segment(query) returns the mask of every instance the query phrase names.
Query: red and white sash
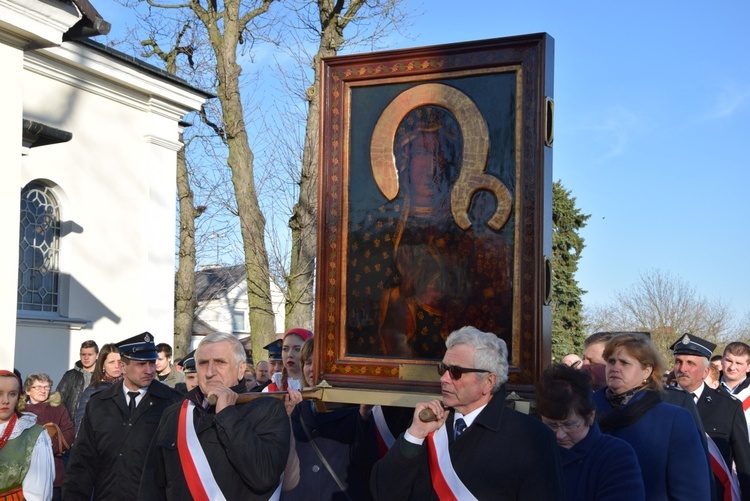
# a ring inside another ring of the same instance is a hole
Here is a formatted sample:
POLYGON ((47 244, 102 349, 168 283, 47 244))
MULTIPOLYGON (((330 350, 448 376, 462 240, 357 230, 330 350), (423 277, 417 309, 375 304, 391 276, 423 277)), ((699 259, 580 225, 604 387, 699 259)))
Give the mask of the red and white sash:
MULTIPOLYGON (((190 493, 195 501, 227 501, 214 477, 207 459, 196 434, 193 419, 195 404, 186 398, 181 407, 178 425, 177 447, 182 468, 190 493)), ((274 501, 279 501, 281 490, 281 480, 278 487, 269 500, 274 501)))
POLYGON ((476 498, 463 483, 458 476, 453 467, 448 449, 449 443, 445 423, 438 430, 432 433, 427 436, 429 463, 431 477, 433 487, 441 501, 476 501, 476 498))
POLYGON ((712 471, 714 475, 723 487, 724 495, 722 501, 741 501, 740 489, 736 475, 728 467, 725 462, 721 453, 713 440, 706 434, 711 463, 712 471))

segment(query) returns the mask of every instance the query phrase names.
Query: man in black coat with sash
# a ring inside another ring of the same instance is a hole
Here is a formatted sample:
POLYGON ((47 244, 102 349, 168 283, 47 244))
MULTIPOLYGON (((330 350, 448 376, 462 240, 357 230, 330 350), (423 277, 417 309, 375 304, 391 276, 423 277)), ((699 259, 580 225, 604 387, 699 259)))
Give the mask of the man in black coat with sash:
POLYGON ((376 500, 435 500, 453 497, 457 499, 528 500, 555 500, 564 498, 562 471, 557 442, 551 430, 541 422, 506 406, 504 386, 508 373, 507 350, 505 343, 494 334, 482 332, 473 327, 464 327, 450 334, 446 342, 447 350, 442 362, 438 365, 443 399, 417 404, 411 425, 382 459, 375 464, 371 478, 371 491, 376 500), (438 417, 436 421, 422 422, 418 416, 423 409, 428 409, 438 417))
MULTIPOLYGON (((165 413, 150 447, 147 461, 150 467, 143 472, 138 501, 160 500, 219 499, 253 501, 267 500, 279 494, 282 472, 287 478, 299 476, 299 466, 294 464, 296 471, 285 471, 288 459, 293 464, 290 449, 291 427, 285 406, 279 399, 264 397, 237 406, 238 393, 244 393, 245 352, 241 344, 233 334, 211 333, 202 340, 194 355, 198 377, 198 386, 188 393, 185 400, 169 408, 165 413)), ((297 401, 290 401, 290 411, 301 398, 297 401)))
POLYGON ((182 398, 179 393, 154 379, 156 374, 155 361, 158 357, 152 334, 145 332, 117 344, 123 364, 123 380, 115 385, 92 396, 86 408, 85 416, 73 447, 63 488, 63 498, 67 500, 129 500, 137 499, 139 483, 144 466, 149 445, 164 411, 168 407, 182 398))

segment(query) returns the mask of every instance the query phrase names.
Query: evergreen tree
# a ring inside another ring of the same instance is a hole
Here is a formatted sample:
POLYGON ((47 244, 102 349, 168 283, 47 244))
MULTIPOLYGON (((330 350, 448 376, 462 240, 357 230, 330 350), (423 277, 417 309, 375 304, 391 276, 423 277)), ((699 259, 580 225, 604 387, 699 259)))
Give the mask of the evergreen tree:
POLYGON ((563 356, 570 353, 581 354, 585 337, 582 313, 582 295, 586 293, 578 285, 575 275, 584 245, 584 240, 578 233, 585 225, 590 216, 582 213, 575 205, 576 199, 563 186, 559 180, 553 184, 553 209, 552 266, 553 270, 551 303, 552 309, 552 354, 553 362, 560 362, 563 356))

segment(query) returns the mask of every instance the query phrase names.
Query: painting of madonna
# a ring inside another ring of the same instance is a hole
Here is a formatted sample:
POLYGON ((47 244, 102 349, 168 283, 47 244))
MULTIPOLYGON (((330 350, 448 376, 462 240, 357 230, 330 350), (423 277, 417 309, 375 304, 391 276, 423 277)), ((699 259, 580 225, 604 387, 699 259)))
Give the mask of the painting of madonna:
MULTIPOLYGON (((398 179, 398 194, 390 201, 377 190, 376 182, 351 183, 347 264, 347 355, 382 356, 410 359, 441 359, 445 349, 445 339, 449 333, 465 325, 473 325, 481 330, 496 333, 511 346, 512 308, 513 217, 498 231, 488 228, 485 223, 495 210, 497 201, 491 194, 480 191, 472 197, 468 216, 472 224, 464 230, 456 222, 450 196, 461 173, 465 130, 452 112, 442 106, 426 104, 408 111, 398 125, 393 142, 393 153, 398 179)), ((368 165, 370 177, 377 177, 380 173, 368 165)))

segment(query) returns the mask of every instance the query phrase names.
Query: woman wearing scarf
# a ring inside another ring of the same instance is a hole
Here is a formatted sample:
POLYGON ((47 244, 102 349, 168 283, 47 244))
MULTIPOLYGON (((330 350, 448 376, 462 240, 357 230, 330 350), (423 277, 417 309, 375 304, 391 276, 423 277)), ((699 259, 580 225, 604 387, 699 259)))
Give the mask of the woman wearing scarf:
POLYGON ((84 391, 79 402, 75 418, 75 433, 77 434, 84 417, 87 404, 91 396, 109 387, 123 379, 122 368, 119 351, 116 344, 106 344, 101 349, 92 377, 92 382, 84 391))
POLYGON ((42 500, 47 501, 51 499, 55 474, 55 468, 50 438, 43 427, 36 424, 36 415, 29 413, 19 413, 16 409, 21 391, 21 380, 14 373, 6 370, 0 370, 0 466, 0 499, 18 500, 23 499, 29 501, 42 500))
POLYGON ((59 392, 50 393, 53 383, 52 379, 46 373, 31 373, 25 379, 23 389, 25 396, 19 400, 17 407, 18 411, 34 413, 37 417, 37 424, 45 426, 52 439, 52 444, 55 466, 55 478, 53 486, 53 501, 57 501, 62 499, 61 489, 65 474, 62 456, 72 443, 75 437, 73 424, 65 407, 62 403, 62 398, 59 392))
POLYGON ((661 377, 664 371, 664 365, 653 343, 645 335, 628 333, 616 336, 606 344, 603 356, 606 362, 606 387, 594 393, 594 399, 599 426, 603 432, 622 439, 631 444, 639 460, 647 500, 709 500, 711 496, 708 467, 698 431, 688 411, 661 401, 662 388, 661 377))

